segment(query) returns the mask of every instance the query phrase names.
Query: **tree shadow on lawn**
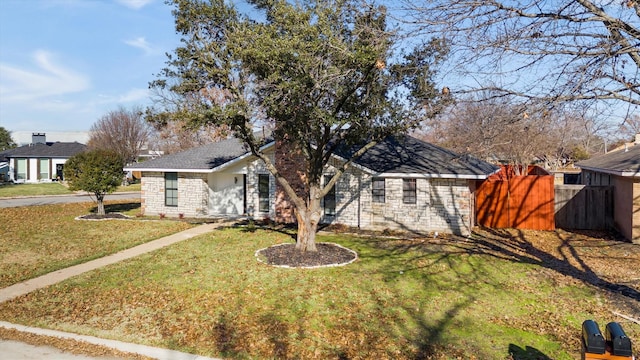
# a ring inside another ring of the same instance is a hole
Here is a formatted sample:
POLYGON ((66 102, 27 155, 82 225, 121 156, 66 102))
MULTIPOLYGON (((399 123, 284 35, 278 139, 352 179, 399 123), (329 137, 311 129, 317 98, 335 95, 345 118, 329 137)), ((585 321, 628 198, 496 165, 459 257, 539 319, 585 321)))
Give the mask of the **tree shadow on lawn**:
MULTIPOLYGON (((470 241, 475 245, 470 251, 480 254, 487 254, 505 260, 532 264, 549 269, 610 293, 635 301, 636 305, 640 302, 640 290, 623 283, 618 283, 605 279, 596 272, 589 263, 584 254, 585 251, 596 251, 606 248, 621 246, 635 247, 634 245, 618 241, 608 240, 604 242, 580 239, 579 233, 564 233, 567 235, 562 237, 558 231, 554 232, 559 244, 553 253, 530 241, 523 231, 511 229, 481 229, 481 232, 474 232, 470 241)), ((634 266, 629 259, 618 257, 610 257, 611 264, 617 263, 619 271, 623 273, 634 266)), ((640 311, 640 307, 636 307, 636 311, 640 311)), ((635 251, 640 250, 636 245, 635 251)))
MULTIPOLYGON (((141 204, 138 200, 138 202, 125 203, 105 204, 105 213, 112 213, 125 212, 135 210, 141 208, 141 204)), ((97 213, 97 206, 95 206, 90 209, 90 213, 97 213)))
MULTIPOLYGON (((427 238, 395 241, 387 239, 368 239, 366 244, 386 251, 366 257, 375 260, 387 260, 386 275, 389 282, 404 272, 414 271, 424 278, 425 284, 441 271, 455 271, 453 286, 463 289, 459 295, 462 299, 451 306, 439 320, 425 321, 425 314, 413 309, 404 309, 418 325, 420 333, 412 340, 420 350, 417 358, 428 359, 435 354, 442 354, 442 344, 439 340, 449 327, 455 326, 456 316, 475 301, 474 285, 477 281, 497 287, 487 275, 486 269, 467 260, 464 266, 459 266, 464 255, 486 255, 498 259, 518 263, 532 264, 578 281, 605 292, 614 301, 615 305, 636 316, 640 315, 640 291, 623 280, 625 272, 635 267, 638 261, 635 257, 625 258, 624 253, 638 252, 637 246, 610 238, 600 239, 590 237, 586 234, 557 231, 543 233, 550 240, 545 244, 543 239, 528 240, 538 233, 509 229, 478 229, 468 238, 446 235, 439 238, 427 238), (608 277, 603 268, 609 260, 612 266, 618 269, 623 278, 608 277), (599 263, 594 262, 595 257, 599 263)), ((512 359, 551 359, 537 349, 527 346, 523 349, 511 344, 508 350, 512 359)))

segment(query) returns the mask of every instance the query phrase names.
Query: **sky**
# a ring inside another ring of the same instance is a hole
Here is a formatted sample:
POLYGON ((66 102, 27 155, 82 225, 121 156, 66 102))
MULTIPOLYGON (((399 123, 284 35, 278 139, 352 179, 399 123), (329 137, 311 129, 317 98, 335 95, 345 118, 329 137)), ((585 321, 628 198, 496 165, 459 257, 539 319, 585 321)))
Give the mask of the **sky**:
POLYGON ((88 131, 92 124, 110 111, 123 107, 129 109, 135 106, 146 106, 152 104, 147 85, 165 65, 167 52, 171 52, 180 44, 171 13, 172 8, 161 0, 0 0, 0 126, 10 131, 46 132, 51 131, 88 131))

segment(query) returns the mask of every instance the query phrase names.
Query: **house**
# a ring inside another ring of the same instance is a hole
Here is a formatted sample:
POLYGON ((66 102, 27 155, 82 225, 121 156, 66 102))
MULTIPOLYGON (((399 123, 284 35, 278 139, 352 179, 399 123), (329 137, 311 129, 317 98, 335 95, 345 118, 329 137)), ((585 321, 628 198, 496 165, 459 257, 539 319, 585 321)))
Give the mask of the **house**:
POLYGON ((75 142, 46 142, 46 134, 42 133, 32 133, 32 143, 5 151, 4 156, 8 159, 9 173, 10 180, 21 183, 32 183, 56 180, 63 180, 63 173, 64 163, 71 157, 87 149, 86 145, 75 142))
POLYGON ((599 186, 613 186, 613 212, 614 224, 624 237, 632 242, 640 244, 640 140, 635 145, 629 146, 621 150, 605 154, 575 164, 582 170, 582 183, 586 185, 599 186))
MULTIPOLYGON (((468 235, 474 223, 474 199, 475 183, 498 170, 495 166, 468 156, 463 156, 406 135, 388 138, 372 148, 348 168, 334 188, 322 201, 323 211, 322 223, 337 224, 373 230, 397 229, 418 232, 442 232, 468 235)), ((282 214, 281 202, 277 200, 278 186, 262 162, 254 156, 236 138, 221 141, 128 166, 124 171, 141 171, 141 191, 142 211, 147 215, 157 215, 199 217, 231 217, 248 216, 276 219, 282 214)), ((336 152, 325 171, 323 181, 327 181, 348 154, 336 152)), ((271 141, 262 148, 275 163, 277 153, 275 143, 271 141)))

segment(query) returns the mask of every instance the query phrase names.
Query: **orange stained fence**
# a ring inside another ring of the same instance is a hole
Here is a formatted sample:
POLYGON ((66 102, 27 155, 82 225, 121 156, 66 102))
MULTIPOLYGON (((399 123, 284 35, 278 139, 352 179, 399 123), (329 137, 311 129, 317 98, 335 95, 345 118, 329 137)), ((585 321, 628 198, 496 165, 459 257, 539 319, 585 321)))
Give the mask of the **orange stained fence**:
POLYGON ((554 209, 554 177, 540 167, 530 166, 527 175, 515 175, 512 166, 503 166, 501 170, 478 184, 476 191, 476 217, 478 225, 493 228, 511 228, 541 230, 555 230, 554 209))

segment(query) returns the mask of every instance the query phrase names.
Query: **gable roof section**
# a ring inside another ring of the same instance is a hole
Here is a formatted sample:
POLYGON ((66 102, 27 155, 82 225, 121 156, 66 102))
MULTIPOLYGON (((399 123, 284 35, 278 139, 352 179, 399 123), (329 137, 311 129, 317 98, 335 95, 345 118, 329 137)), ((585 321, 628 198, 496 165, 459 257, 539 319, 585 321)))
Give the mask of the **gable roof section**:
POLYGON ((140 171, 158 171, 162 172, 167 171, 192 172, 208 172, 218 167, 242 157, 248 153, 247 149, 241 141, 235 138, 230 138, 196 147, 180 152, 163 156, 158 158, 148 160, 125 167, 125 170, 140 171))
MULTIPOLYGON (((449 150, 420 140, 408 135, 390 136, 370 149, 365 154, 355 161, 355 163, 370 170, 370 172, 382 177, 405 177, 409 175, 418 177, 445 178, 483 179, 499 170, 499 167, 467 155, 461 155, 449 150)), ((340 152, 336 154, 343 157, 349 156, 349 152, 340 152)))
POLYGON ((635 145, 625 150, 621 150, 605 154, 586 160, 576 163, 576 165, 582 169, 593 171, 628 177, 640 177, 640 145, 635 145))
MULTIPOLYGON (((366 172, 379 176, 427 177, 448 178, 483 179, 500 169, 498 167, 467 155, 460 155, 449 150, 430 144, 407 135, 391 137, 371 148, 353 164, 366 172)), ((124 170, 137 171, 154 171, 163 172, 167 171, 186 172, 213 172, 221 167, 225 167, 250 155, 243 143, 239 139, 231 138, 172 154, 127 166, 124 170)), ((344 159, 350 157, 353 153, 354 149, 337 151, 335 155, 344 159)), ((274 146, 272 142, 263 147, 274 146)))
POLYGON ((31 144, 8 150, 3 154, 8 158, 69 158, 81 152, 86 150, 86 145, 76 142, 48 142, 45 144, 40 143, 36 144, 31 144))

